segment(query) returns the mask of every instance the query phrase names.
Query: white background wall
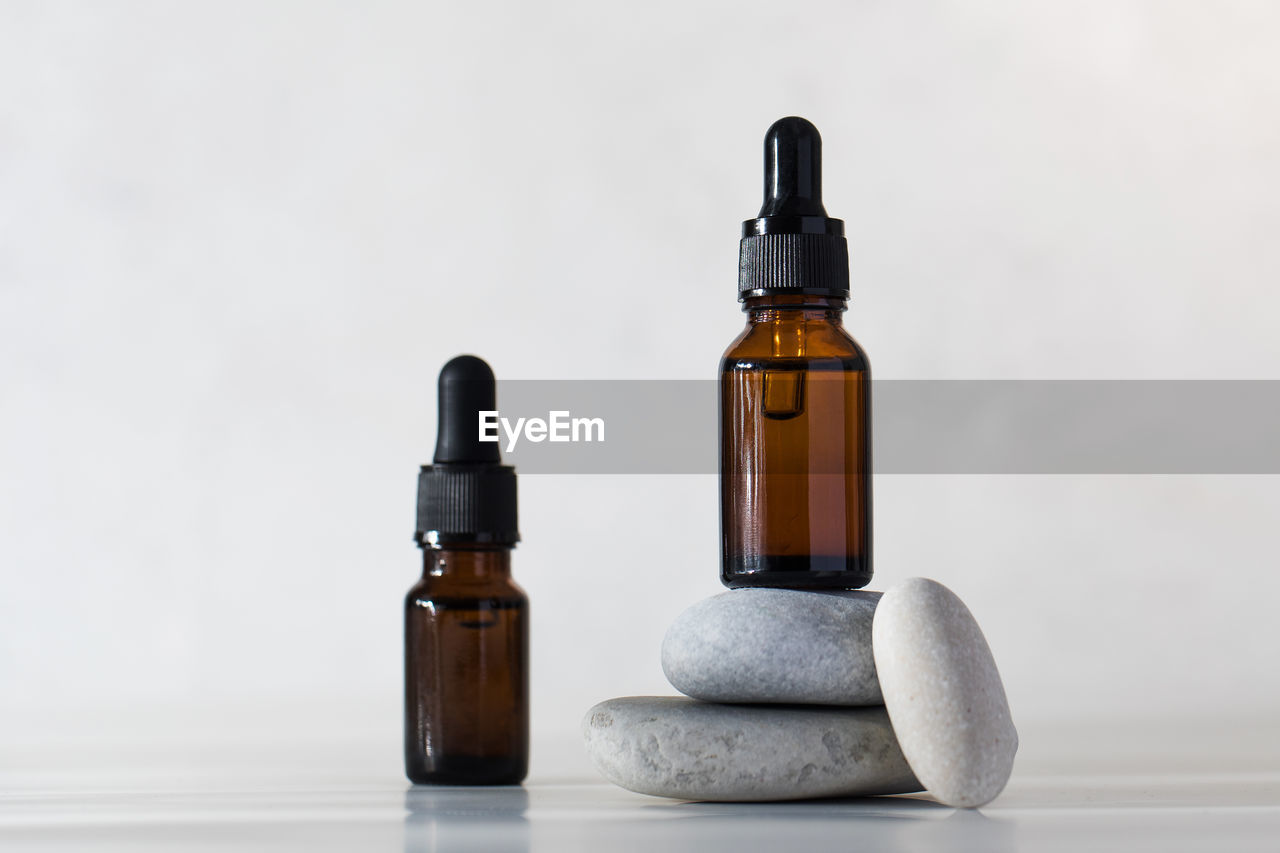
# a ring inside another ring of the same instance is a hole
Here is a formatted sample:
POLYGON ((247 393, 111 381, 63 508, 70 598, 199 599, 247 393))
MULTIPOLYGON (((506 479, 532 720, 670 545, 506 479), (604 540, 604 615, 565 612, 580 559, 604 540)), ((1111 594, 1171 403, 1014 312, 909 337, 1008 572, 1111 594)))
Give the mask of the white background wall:
MULTIPOLYGON (((481 353, 504 378, 708 378, 742 321, 735 299, 737 226, 758 207, 761 134, 779 115, 804 114, 825 134, 827 207, 849 226, 854 295, 847 322, 884 378, 1279 378, 1280 7, 1266 2, 842 3, 9 3, 0 12, 0 746, 151 735, 170 728, 195 738, 365 733, 384 740, 393 772, 399 735, 401 598, 420 569, 411 539, 416 469, 432 452, 435 372, 454 353, 481 353)), ((939 578, 965 597, 989 635, 1028 749, 1064 720, 1244 724, 1279 712, 1275 477, 880 477, 876 480, 877 589, 917 573, 939 578)), ((718 590, 715 477, 523 477, 517 575, 534 600, 534 730, 543 742, 568 743, 586 706, 610 695, 668 691, 657 662, 664 627, 689 602, 718 590)))

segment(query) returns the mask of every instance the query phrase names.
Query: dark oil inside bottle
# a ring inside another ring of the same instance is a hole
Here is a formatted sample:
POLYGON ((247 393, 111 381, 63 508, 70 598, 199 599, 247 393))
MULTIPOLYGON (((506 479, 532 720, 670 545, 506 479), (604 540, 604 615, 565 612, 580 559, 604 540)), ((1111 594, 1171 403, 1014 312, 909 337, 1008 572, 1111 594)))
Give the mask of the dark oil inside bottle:
POLYGON ((433 577, 430 570, 406 598, 406 766, 409 779, 418 784, 518 784, 526 776, 528 756, 528 646, 527 597, 505 577, 475 578, 433 577))
POLYGON ((853 351, 820 355, 822 347, 793 346, 806 356, 751 355, 751 340, 726 354, 721 371, 722 581, 729 586, 771 586, 859 589, 871 580, 870 387, 868 363, 851 339, 841 335, 853 351))

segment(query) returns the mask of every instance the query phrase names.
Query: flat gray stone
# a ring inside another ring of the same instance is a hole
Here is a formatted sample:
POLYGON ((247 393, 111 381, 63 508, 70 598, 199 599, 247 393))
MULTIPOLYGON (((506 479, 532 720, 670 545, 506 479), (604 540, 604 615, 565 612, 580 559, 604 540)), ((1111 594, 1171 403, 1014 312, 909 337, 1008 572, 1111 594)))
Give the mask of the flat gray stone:
POLYGON ((669 628, 662 646, 662 666, 669 681, 680 693, 711 702, 827 704, 831 705, 880 705, 882 701, 871 644, 872 618, 881 593, 865 591, 835 593, 755 588, 732 590, 698 602, 683 612, 669 628))
POLYGON ((607 700, 589 710, 582 725, 587 750, 597 769, 612 783, 642 794, 683 799, 721 801, 760 801, 912 792, 922 790, 902 756, 884 707, 850 708, 719 705, 678 697, 631 697, 607 700))
POLYGON ((991 801, 1002 791, 1010 775, 1018 741, 1002 682, 986 639, 967 607, 955 594, 939 582, 913 577, 885 593, 877 608, 873 628, 873 649, 887 709, 907 761, 927 790, 942 803, 958 807, 976 807, 991 801))

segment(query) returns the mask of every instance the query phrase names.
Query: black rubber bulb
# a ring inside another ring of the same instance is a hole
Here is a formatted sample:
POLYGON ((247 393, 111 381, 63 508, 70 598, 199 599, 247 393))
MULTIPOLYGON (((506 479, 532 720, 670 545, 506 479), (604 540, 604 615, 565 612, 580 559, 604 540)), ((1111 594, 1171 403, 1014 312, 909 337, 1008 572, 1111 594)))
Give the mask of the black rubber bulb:
POLYGON ((479 441, 479 412, 496 410, 496 390, 494 373, 485 361, 473 355, 461 355, 447 362, 440 371, 438 383, 438 430, 434 464, 496 464, 501 462, 498 443, 479 441))
POLYGON ((821 137, 816 127, 803 118, 793 116, 780 119, 769 128, 765 137, 765 171, 764 201, 758 217, 783 216, 805 216, 828 217, 822 201, 821 168, 821 137))

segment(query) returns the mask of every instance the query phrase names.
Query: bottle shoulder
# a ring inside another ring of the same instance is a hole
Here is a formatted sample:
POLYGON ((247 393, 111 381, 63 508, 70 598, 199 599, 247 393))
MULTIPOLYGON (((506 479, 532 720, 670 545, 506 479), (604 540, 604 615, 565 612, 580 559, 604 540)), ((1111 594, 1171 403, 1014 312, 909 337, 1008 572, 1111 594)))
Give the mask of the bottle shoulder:
POLYGON ((725 349, 722 355, 722 360, 727 359, 737 354, 753 331, 753 326, 748 325, 733 339, 725 349))
POLYGON ((749 325, 727 348, 722 357, 721 372, 754 368, 783 359, 791 365, 801 361, 811 369, 825 369, 870 372, 870 361, 864 349, 840 323, 779 324, 759 323, 749 325))
POLYGON ((425 575, 407 592, 405 600, 406 606, 418 606, 440 601, 459 602, 464 601, 498 601, 510 604, 527 604, 528 597, 524 590, 508 576, 482 579, 460 579, 443 575, 439 576, 425 575))

